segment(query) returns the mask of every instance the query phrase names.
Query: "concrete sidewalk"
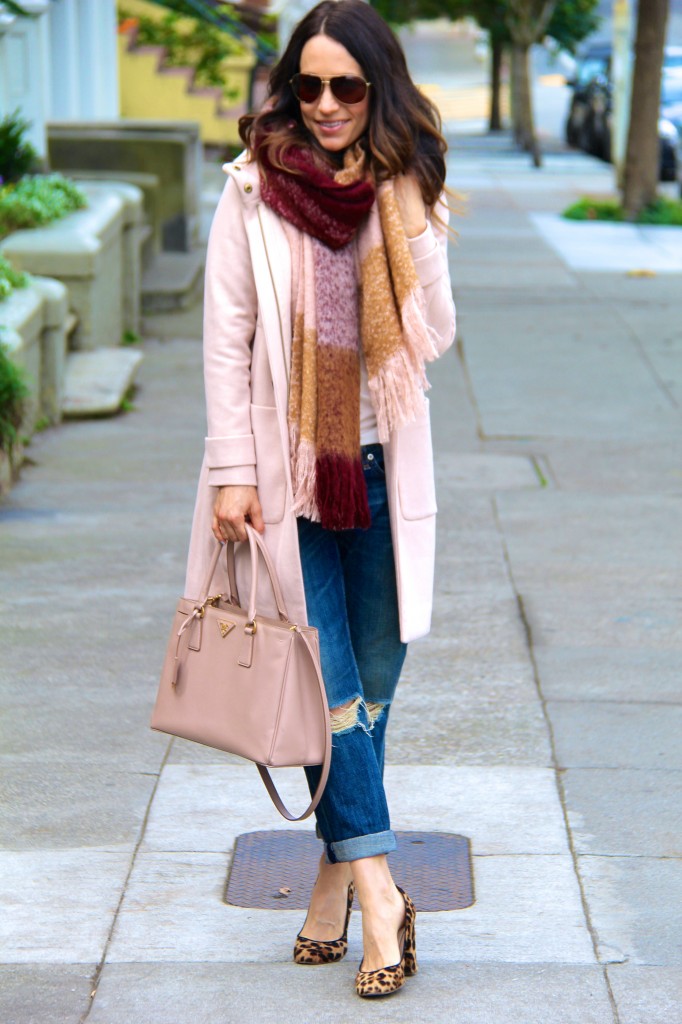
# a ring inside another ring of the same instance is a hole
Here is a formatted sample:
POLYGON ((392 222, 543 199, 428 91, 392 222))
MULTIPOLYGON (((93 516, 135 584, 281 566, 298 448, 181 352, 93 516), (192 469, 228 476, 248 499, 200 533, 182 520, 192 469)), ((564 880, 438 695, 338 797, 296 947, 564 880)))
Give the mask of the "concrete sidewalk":
MULTIPOLYGON (((117 419, 69 424, 35 438, 21 481, 0 508, 0 569, 3 819, 0 859, 0 1021, 11 1024, 192 1024, 457 1021, 466 1024, 669 1024, 682 1020, 682 950, 678 909, 682 902, 682 771, 679 616, 682 362, 678 272, 635 279, 619 270, 583 271, 542 227, 574 197, 607 186, 604 165, 574 154, 556 155, 537 173, 506 142, 458 137, 450 156, 450 184, 470 197, 451 262, 459 313, 458 347, 430 371, 440 506, 436 604, 432 637, 412 646, 389 733, 387 778, 395 828, 457 832, 471 839, 476 902, 467 910, 419 915, 420 974, 394 999, 368 1005, 354 995, 353 979, 361 954, 359 914, 352 919, 349 957, 339 965, 305 971, 289 962, 301 912, 229 908, 222 901, 235 836, 243 831, 292 827, 277 816, 252 766, 149 731, 148 721, 170 616, 180 589, 204 428, 198 314, 148 321, 145 354, 134 411, 117 419)), ((283 787, 294 802, 304 796, 298 773, 283 787)))

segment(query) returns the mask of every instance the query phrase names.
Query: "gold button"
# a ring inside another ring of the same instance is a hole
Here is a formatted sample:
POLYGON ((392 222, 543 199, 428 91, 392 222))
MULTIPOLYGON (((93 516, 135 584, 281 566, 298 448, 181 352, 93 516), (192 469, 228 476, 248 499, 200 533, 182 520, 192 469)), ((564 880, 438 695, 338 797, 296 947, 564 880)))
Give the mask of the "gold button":
POLYGON ((253 188, 251 184, 246 184, 244 187, 244 191, 249 194, 253 191, 253 188))
POLYGON ((240 171, 241 170, 241 166, 236 164, 235 163, 234 168, 236 171, 240 171))

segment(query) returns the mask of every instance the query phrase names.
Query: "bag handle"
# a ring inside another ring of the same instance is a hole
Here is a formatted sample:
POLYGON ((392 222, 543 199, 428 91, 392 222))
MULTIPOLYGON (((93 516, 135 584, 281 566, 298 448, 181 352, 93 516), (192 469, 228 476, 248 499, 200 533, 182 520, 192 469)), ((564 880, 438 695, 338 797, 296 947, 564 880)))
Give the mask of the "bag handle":
MULTIPOLYGON (((247 612, 249 623, 255 620, 258 573, 258 552, 262 555, 268 574, 280 620, 288 621, 289 617, 273 563, 263 540, 249 523, 245 523, 251 559, 251 585, 247 612)), ((235 562, 235 541, 229 540, 226 546, 226 552, 229 592, 227 596, 241 607, 236 583, 235 562)), ((216 546, 210 561, 199 605, 205 604, 209 599, 210 589, 224 542, 216 542, 216 546)))

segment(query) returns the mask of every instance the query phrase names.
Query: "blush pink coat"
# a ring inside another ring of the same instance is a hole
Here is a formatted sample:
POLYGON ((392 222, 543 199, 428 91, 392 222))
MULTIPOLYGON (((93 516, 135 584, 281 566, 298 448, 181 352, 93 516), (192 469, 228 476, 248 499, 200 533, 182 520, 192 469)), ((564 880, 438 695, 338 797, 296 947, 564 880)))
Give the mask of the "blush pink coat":
MULTIPOLYGON (((193 599, 201 597, 210 555, 216 543, 211 531, 212 510, 217 487, 228 484, 257 485, 265 523, 264 538, 277 570, 291 621, 306 623, 306 609, 291 486, 287 417, 291 335, 291 266, 289 246, 280 217, 261 201, 257 168, 243 157, 224 168, 228 178, 210 232, 205 280, 204 359, 208 430, 191 535, 185 595, 193 599)), ((426 634, 430 627, 434 567, 436 506, 429 415, 393 433, 384 448, 389 503, 397 578, 401 639, 406 642, 426 634)), ((439 355, 454 342, 455 314, 447 265, 445 230, 435 221, 409 245, 426 299, 428 320, 440 339, 439 355)), ((262 614, 275 613, 266 580, 259 579, 257 610, 262 614)), ((238 551, 238 582, 243 604, 248 594, 245 552, 238 551)), ((223 579, 214 583, 211 592, 223 589, 223 579)))

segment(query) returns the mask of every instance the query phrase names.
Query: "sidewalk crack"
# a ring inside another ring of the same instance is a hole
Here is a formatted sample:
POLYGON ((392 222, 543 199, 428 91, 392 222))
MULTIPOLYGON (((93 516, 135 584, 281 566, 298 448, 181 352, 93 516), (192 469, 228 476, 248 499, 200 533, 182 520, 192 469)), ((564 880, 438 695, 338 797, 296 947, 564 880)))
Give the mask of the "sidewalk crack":
POLYGON ((561 807, 568 844, 579 889, 581 902, 586 925, 592 942, 596 963, 602 968, 602 973, 613 1015, 613 1024, 621 1024, 619 1012, 607 970, 608 964, 600 959, 599 948, 599 938, 596 927, 593 922, 579 866, 579 860, 569 820, 567 801, 562 772, 558 760, 554 730, 543 690, 535 652, 532 628, 522 595, 517 587, 510 555, 503 528, 497 501, 494 494, 491 499, 496 524, 501 543, 508 576, 516 601, 519 615, 525 635, 527 649, 537 693, 548 734, 555 782, 561 807))
POLYGON ((120 895, 105 942, 101 958, 95 969, 92 979, 89 1005, 79 1019, 79 1024, 85 1024, 93 1007, 102 973, 104 969, 118 919, 127 891, 128 885, 134 869, 140 848, 145 836, 152 807, 164 768, 167 763, 173 744, 173 739, 171 739, 164 754, 158 773, 148 773, 156 775, 156 779, 150 795, 138 838, 131 856, 129 867, 124 880, 120 895))

